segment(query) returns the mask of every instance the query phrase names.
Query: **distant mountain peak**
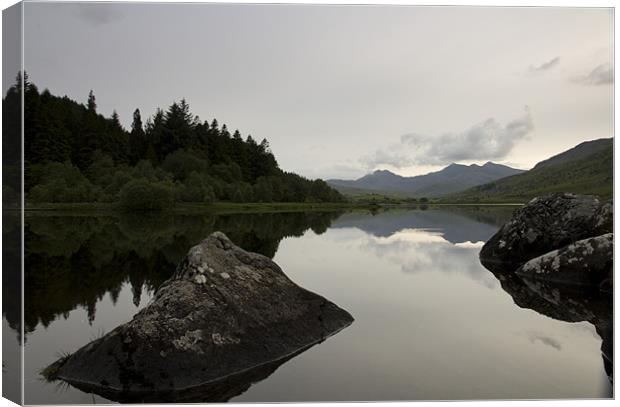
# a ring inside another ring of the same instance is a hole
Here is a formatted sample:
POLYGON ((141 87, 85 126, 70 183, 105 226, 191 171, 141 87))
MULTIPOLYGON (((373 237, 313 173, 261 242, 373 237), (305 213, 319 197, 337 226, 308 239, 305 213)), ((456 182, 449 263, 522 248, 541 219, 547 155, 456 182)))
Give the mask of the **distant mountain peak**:
POLYGON ((392 172, 388 170, 383 169, 379 169, 374 171, 373 174, 382 175, 397 175, 392 172))
POLYGON ((402 176, 385 169, 377 170, 356 180, 327 180, 331 186, 360 190, 396 192, 413 196, 419 196, 432 197, 454 192, 516 174, 523 171, 505 166, 488 162, 483 165, 474 164, 468 165, 452 163, 441 170, 422 175, 412 176, 402 176))

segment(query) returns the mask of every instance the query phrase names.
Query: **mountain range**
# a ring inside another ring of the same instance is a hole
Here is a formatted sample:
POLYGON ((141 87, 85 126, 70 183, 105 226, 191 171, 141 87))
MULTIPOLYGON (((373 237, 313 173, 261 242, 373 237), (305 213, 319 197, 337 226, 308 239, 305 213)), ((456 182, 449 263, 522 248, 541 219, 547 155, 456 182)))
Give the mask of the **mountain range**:
POLYGON ((444 197, 447 202, 525 202, 536 196, 552 192, 567 192, 597 195, 605 199, 613 198, 613 138, 605 138, 582 143, 566 151, 538 163, 529 171, 470 188, 444 197))
POLYGON ((327 180, 328 184, 343 193, 353 195, 372 192, 377 193, 394 193, 407 196, 424 197, 435 197, 461 191, 468 188, 487 183, 502 178, 524 172, 525 171, 494 163, 488 162, 483 165, 465 165, 453 163, 441 170, 423 175, 408 177, 395 174, 387 170, 377 170, 356 180, 343 180, 335 179, 327 180))
POLYGON ((598 195, 609 199, 613 194, 613 137, 584 142, 538 163, 529 172, 489 162, 483 165, 470 165, 452 164, 439 171, 412 177, 404 177, 385 170, 379 170, 355 180, 327 180, 328 184, 346 195, 361 195, 371 193, 419 197, 439 198, 447 202, 524 202, 538 195, 550 192, 569 192, 598 195))

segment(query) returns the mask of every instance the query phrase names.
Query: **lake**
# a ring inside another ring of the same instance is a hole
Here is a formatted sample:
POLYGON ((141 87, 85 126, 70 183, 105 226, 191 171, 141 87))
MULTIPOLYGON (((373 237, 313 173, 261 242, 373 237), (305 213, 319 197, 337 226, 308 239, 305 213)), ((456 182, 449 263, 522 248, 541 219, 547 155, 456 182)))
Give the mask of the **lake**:
MULTIPOLYGON (((136 216, 132 215, 104 216, 33 213, 26 214, 25 283, 25 400, 26 404, 100 403, 109 401, 60 383, 46 383, 38 373, 64 353, 74 351, 126 321, 147 304, 155 289, 172 274, 176 265, 189 249, 214 230, 222 230, 240 247, 272 257, 294 282, 329 299, 352 314, 355 322, 336 335, 279 365, 271 374, 230 399, 237 402, 270 401, 421 400, 565 398, 612 398, 611 371, 601 353, 603 327, 596 317, 597 326, 565 313, 565 300, 596 313, 611 314, 611 302, 578 298, 508 280, 501 280, 481 265, 477 255, 484 242, 508 219, 514 208, 481 206, 378 211, 331 212, 136 216)), ((9 356, 18 349, 18 309, 3 307, 4 369, 10 378, 18 363, 9 356)), ((4 237, 16 236, 5 220, 4 237)))

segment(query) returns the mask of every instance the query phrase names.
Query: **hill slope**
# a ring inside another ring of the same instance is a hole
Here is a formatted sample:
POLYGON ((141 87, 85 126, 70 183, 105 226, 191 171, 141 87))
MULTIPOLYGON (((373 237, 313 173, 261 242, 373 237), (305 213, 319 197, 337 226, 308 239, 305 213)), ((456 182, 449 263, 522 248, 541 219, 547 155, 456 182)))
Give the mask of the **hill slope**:
POLYGON ((598 195, 606 199, 613 197, 613 139, 601 139, 591 143, 596 143, 596 148, 590 149, 594 144, 583 143, 570 150, 557 155, 536 165, 532 170, 482 185, 474 187, 462 192, 446 196, 443 200, 453 202, 525 202, 536 196, 553 192, 568 192, 598 195))
POLYGON ((388 192, 420 197, 434 197, 456 192, 471 187, 523 172, 524 171, 490 162, 481 166, 476 164, 468 165, 452 164, 439 171, 423 175, 411 177, 404 177, 385 170, 379 170, 355 180, 327 180, 328 184, 343 193, 351 194, 352 191, 360 192, 388 192))
POLYGON ((613 139, 609 138, 603 138, 605 139, 600 139, 584 142, 562 153, 556 155, 546 160, 539 162, 533 169, 538 169, 548 167, 570 161, 578 160, 600 151, 613 147, 613 139))

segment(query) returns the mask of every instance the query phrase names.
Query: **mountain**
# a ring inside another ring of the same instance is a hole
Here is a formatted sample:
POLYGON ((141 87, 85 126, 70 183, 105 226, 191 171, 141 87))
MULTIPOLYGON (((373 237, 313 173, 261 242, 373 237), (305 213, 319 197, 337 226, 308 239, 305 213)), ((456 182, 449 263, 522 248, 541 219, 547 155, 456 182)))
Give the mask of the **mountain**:
POLYGON ((532 169, 538 169, 548 167, 570 161, 578 160, 600 151, 613 147, 613 139, 609 138, 604 138, 585 142, 584 142, 562 153, 556 155, 546 160, 540 162, 532 169))
POLYGON ((454 244, 468 242, 476 242, 488 240, 506 220, 506 215, 510 216, 511 209, 504 207, 496 207, 491 211, 485 211, 472 206, 465 206, 461 207, 453 207, 448 212, 440 209, 430 210, 392 210, 379 212, 369 217, 367 213, 357 212, 349 212, 342 215, 332 222, 330 227, 334 229, 343 228, 356 228, 376 237, 387 238, 399 232, 407 229, 430 230, 434 233, 440 233, 444 239, 454 244))
POLYGON ((536 196, 552 192, 568 192, 599 195, 603 198, 613 198, 613 138, 585 142, 539 163, 529 171, 481 185, 444 197, 447 202, 525 202, 536 196))
POLYGON ((473 164, 468 166, 454 163, 439 171, 419 176, 405 177, 395 174, 387 170, 379 170, 355 180, 340 180, 334 179, 326 181, 328 184, 343 193, 350 194, 355 194, 372 192, 381 193, 392 193, 420 197, 434 197, 456 192, 478 185, 523 172, 524 171, 491 162, 481 165, 473 164))

